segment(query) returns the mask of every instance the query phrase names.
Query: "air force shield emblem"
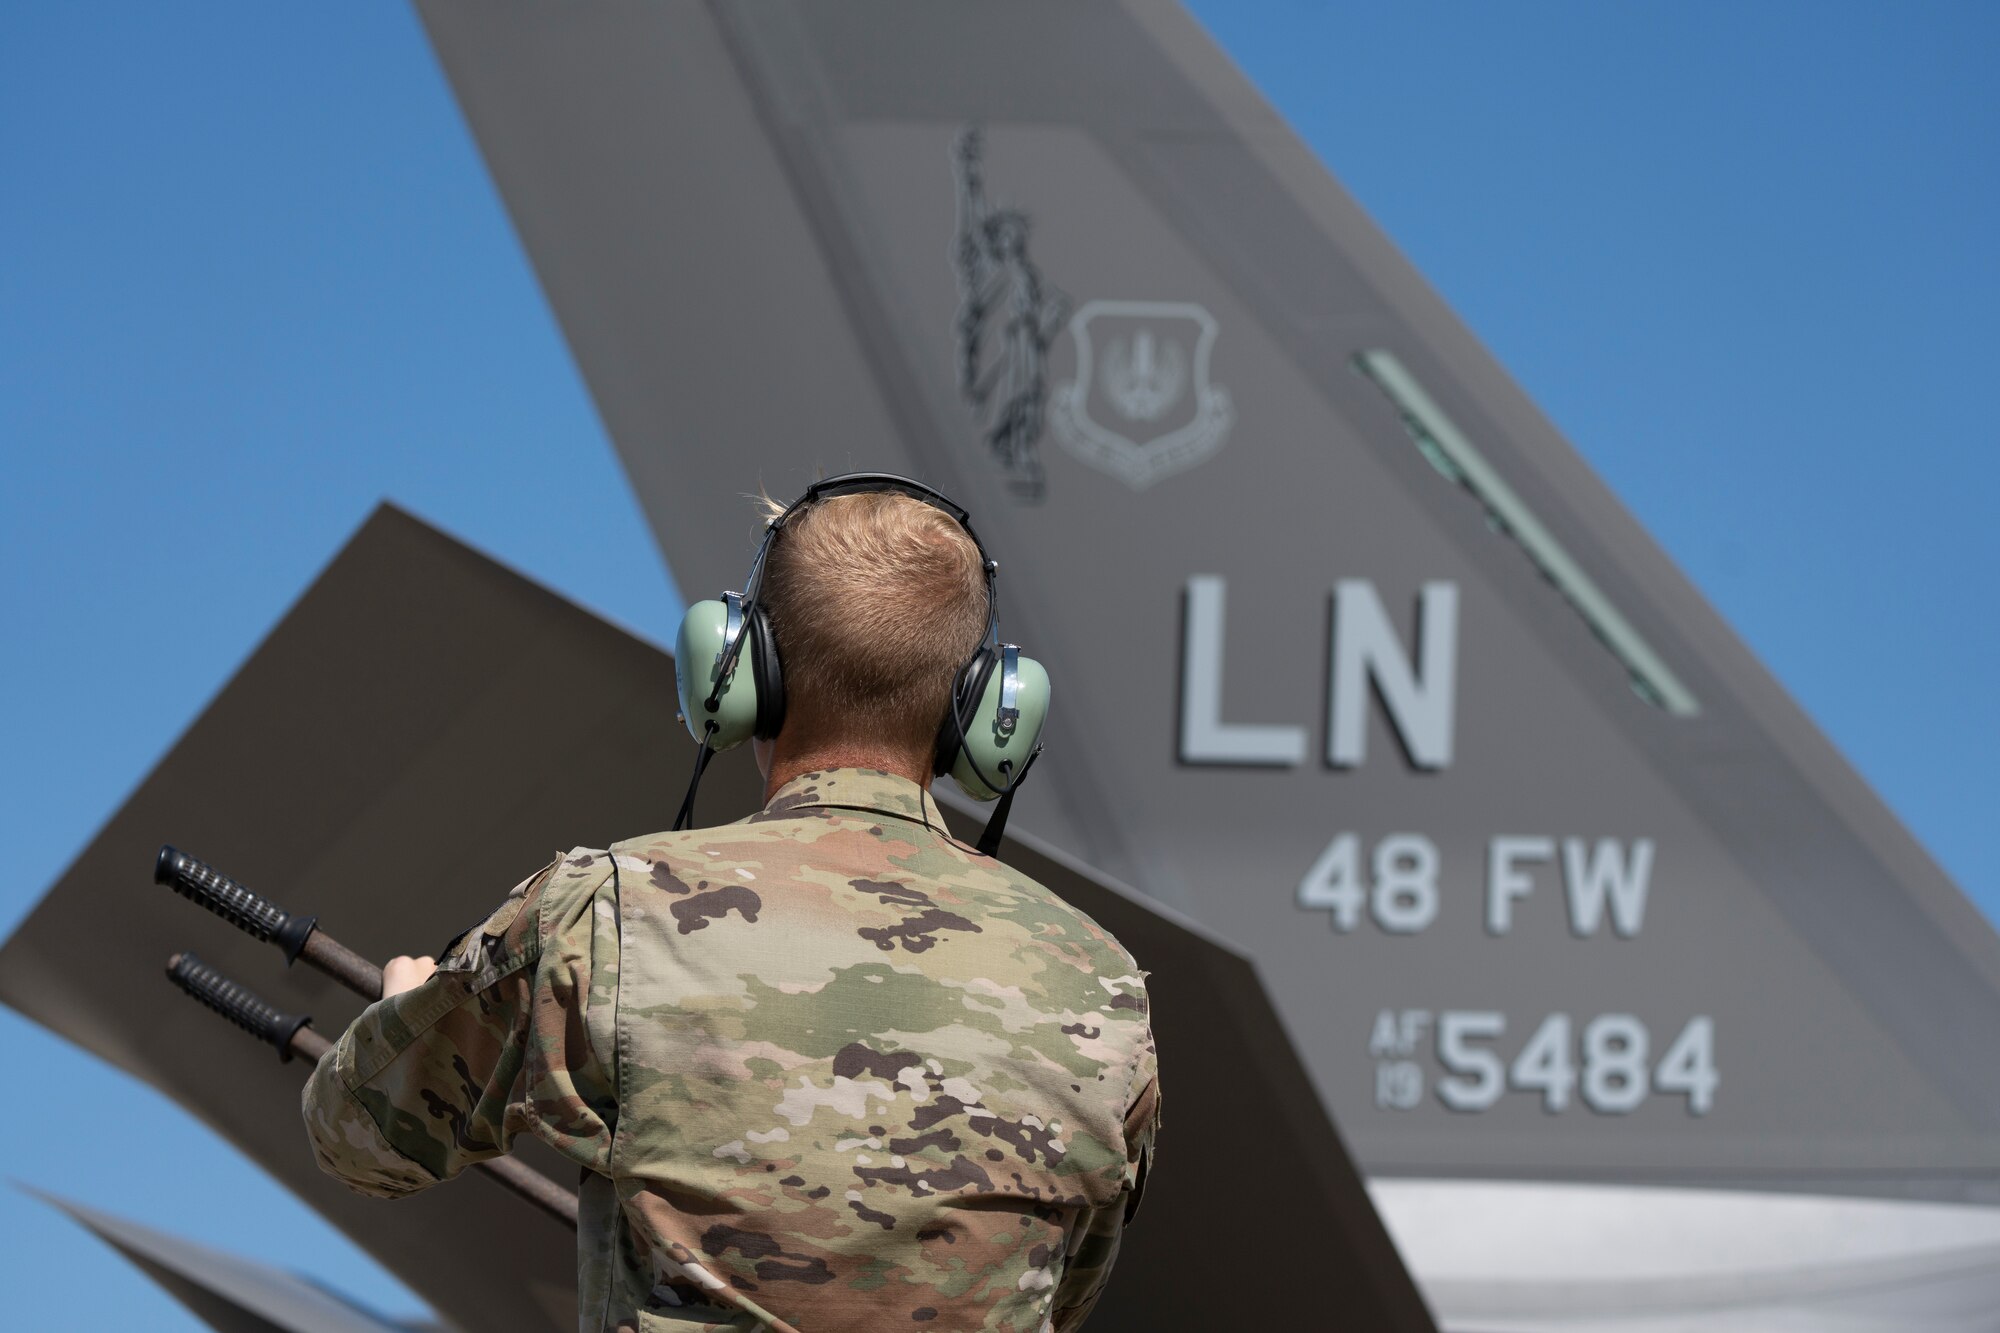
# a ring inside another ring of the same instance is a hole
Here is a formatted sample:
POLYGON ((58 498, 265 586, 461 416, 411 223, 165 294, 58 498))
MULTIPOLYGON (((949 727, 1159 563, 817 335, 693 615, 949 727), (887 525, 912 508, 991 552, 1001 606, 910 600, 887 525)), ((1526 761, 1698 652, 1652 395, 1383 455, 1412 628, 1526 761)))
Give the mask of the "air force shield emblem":
POLYGON ((1210 354, 1219 329, 1209 311, 1193 303, 1091 301, 1078 310, 1069 325, 1077 355, 1076 380, 1056 387, 1050 402, 1049 425, 1060 444, 1075 457, 1120 479, 1136 490, 1207 459, 1222 447, 1235 418, 1228 391, 1209 382, 1210 354))

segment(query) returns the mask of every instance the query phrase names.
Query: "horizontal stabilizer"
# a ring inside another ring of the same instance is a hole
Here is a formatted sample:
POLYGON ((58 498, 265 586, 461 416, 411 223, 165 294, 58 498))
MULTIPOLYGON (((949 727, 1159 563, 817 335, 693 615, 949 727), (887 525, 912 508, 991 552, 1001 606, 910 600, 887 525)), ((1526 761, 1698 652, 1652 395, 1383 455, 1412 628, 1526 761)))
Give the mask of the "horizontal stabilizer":
POLYGON ((441 1327, 433 1323, 393 1321, 379 1316, 296 1274, 234 1255, 36 1189, 21 1187, 71 1217, 142 1270, 185 1307, 220 1333, 433 1333, 441 1327))
MULTIPOLYGON (((456 1327, 508 1333, 576 1328, 573 1235, 484 1181, 466 1178, 393 1203, 356 1196, 317 1170, 298 1113, 301 1068, 171 993, 160 967, 169 953, 188 947, 279 1007, 334 1033, 360 1009, 353 995, 150 882, 161 842, 215 860, 246 886, 318 921, 365 957, 435 951, 559 848, 604 845, 669 825, 694 753, 676 718, 672 658, 387 506, 367 522, 0 951, 0 999, 157 1087, 194 1112, 352 1237, 456 1327)), ((1090 1328, 1109 1332, 1179 1327, 1185 1313, 1187 1275, 1220 1263, 1215 1219, 1242 1207, 1244 1135, 1284 1171, 1285 1186, 1258 1203, 1256 1298, 1286 1309, 1311 1309, 1332 1272, 1358 1324, 1392 1333, 1427 1333, 1433 1325, 1344 1148, 1290 1048, 1269 1038, 1277 1023, 1254 969, 1240 953, 1061 854, 1010 838, 1000 854, 1109 927, 1147 967, 1168 1107, 1157 1169, 1090 1328)), ((746 752, 719 756, 702 787, 699 824, 723 823, 759 808, 763 787, 746 752)), ((570 1186, 577 1171, 523 1135, 514 1154, 570 1186)))

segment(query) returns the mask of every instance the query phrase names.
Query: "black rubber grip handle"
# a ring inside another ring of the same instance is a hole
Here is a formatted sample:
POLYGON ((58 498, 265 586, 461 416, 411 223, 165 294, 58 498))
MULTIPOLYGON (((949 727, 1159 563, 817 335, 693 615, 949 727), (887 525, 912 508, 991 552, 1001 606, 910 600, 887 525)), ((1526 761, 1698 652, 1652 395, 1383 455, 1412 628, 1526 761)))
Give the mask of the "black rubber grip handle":
POLYGON ((167 972, 170 979, 189 995, 253 1035, 275 1046, 282 1061, 290 1060, 293 1036, 311 1021, 309 1016, 289 1015, 201 961, 193 953, 182 952, 169 961, 167 972))
POLYGON ((154 882, 167 886, 258 939, 277 944, 284 952, 288 964, 295 960, 316 926, 316 917, 296 917, 203 862, 164 844, 156 860, 154 882))

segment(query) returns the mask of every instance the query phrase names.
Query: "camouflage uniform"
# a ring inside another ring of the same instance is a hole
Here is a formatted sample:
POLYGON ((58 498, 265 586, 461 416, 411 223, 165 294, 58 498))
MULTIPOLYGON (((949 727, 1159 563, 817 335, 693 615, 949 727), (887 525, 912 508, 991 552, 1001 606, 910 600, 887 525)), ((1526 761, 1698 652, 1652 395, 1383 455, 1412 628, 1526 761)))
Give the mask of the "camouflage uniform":
POLYGON ((803 774, 745 822, 570 852, 520 886, 491 918, 449 950, 432 980, 367 1009, 317 1067, 304 1096, 304 1115, 321 1166, 362 1192, 391 1197, 427 1187, 531 1133, 585 1167, 579 1245, 580 1329, 785 1329, 826 1333, 918 1326, 1034 1332, 1077 1328, 1096 1300, 1144 1183, 1159 1115, 1156 1067, 1142 971, 1109 933, 1034 882, 948 838, 934 803, 914 781, 866 769, 803 774))

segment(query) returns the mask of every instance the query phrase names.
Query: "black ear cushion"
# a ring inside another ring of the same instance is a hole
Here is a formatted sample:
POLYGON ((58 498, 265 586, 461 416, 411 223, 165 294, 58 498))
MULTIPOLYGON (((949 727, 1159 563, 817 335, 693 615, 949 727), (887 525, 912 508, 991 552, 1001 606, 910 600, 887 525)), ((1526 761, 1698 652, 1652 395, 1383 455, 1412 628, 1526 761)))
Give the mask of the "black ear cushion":
POLYGON ((949 707, 941 723, 935 748, 934 775, 942 776, 949 773, 959 754, 961 730, 969 732, 977 709, 999 660, 999 653, 990 645, 983 645, 955 677, 949 707))
POLYGON ((783 725, 786 705, 780 660, 775 637, 764 609, 756 605, 749 613, 745 631, 750 637, 746 648, 756 693, 756 716, 753 735, 761 739, 774 739, 783 725))

